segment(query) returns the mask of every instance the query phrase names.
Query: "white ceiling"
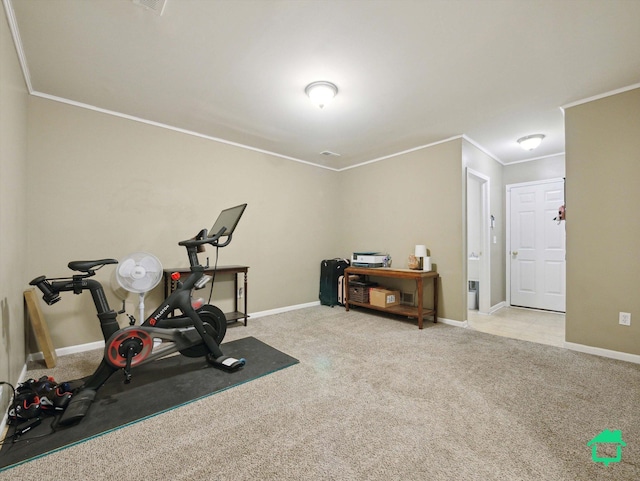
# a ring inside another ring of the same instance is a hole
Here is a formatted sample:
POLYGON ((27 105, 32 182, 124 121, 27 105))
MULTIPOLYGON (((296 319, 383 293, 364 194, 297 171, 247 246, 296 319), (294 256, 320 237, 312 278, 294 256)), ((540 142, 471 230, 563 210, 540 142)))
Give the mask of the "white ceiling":
POLYGON ((640 83, 640 0, 234 0, 167 0, 162 16, 129 0, 4 0, 31 93, 117 113, 338 170, 464 134, 503 164, 565 152, 562 106, 640 83), (325 79, 338 85, 339 95, 322 110, 312 104, 303 92, 307 83, 325 79), (545 142, 533 152, 524 152, 516 143, 516 138, 533 133, 545 133, 545 142), (326 150, 342 154, 339 158, 320 155, 326 150))

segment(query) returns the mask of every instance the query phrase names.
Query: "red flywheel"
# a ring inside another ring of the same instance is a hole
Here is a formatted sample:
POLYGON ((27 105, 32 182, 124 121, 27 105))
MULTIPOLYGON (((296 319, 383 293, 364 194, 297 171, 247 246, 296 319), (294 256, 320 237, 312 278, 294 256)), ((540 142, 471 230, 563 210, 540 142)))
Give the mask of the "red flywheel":
POLYGON ((152 337, 146 332, 136 327, 127 327, 115 333, 105 346, 105 358, 110 365, 117 368, 125 368, 127 359, 127 354, 132 348, 133 356, 131 362, 131 366, 136 366, 145 360, 152 351, 154 343, 152 337))

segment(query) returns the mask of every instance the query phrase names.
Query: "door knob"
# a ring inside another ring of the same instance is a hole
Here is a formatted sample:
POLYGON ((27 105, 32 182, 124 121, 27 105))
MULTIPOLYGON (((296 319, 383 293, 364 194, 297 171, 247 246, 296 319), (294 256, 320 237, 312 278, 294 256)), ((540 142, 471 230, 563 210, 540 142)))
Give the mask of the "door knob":
POLYGON ((512 255, 515 256, 519 255, 518 254, 518 251, 512 251, 512 255))

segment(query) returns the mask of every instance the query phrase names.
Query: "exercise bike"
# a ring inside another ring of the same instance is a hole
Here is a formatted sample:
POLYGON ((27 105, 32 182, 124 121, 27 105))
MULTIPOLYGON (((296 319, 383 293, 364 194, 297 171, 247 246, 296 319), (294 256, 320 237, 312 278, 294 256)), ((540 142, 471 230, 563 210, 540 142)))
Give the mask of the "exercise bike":
POLYGON ((177 282, 177 289, 140 325, 134 325, 135 320, 130 316, 130 326, 121 328, 116 320, 118 313, 109 307, 103 287, 96 279, 89 279, 95 275, 95 271, 107 265, 119 263, 114 259, 105 259, 69 262, 68 267, 78 273, 69 278, 48 278, 42 275, 29 282, 42 292, 44 301, 50 306, 60 300, 60 292, 72 292, 78 295, 87 290, 91 293, 105 342, 104 356, 96 370, 73 394, 58 423, 63 426, 77 423, 85 417, 99 389, 115 371, 123 370, 126 384, 132 380, 131 368, 136 366, 163 358, 178 352, 187 357, 205 357, 213 367, 232 372, 245 365, 245 360, 225 356, 219 346, 225 336, 227 324, 224 312, 209 303, 195 308, 192 302, 192 291, 206 286, 212 277, 204 275, 204 267, 199 263, 198 254, 208 244, 217 248, 227 246, 231 241, 233 232, 247 204, 243 204, 222 211, 210 231, 203 229, 194 238, 178 242, 187 249, 191 273, 185 281, 181 282, 177 273, 172 275, 172 279, 177 282), (182 315, 172 316, 175 309, 180 311, 182 315))

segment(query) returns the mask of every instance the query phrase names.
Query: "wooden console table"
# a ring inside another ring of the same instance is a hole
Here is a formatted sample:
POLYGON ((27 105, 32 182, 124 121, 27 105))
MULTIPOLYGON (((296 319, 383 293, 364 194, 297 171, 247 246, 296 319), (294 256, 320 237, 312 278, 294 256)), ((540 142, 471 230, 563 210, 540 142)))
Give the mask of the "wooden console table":
POLYGON ((350 305, 363 307, 405 316, 418 319, 418 325, 419 329, 423 329, 423 320, 424 316, 433 315, 433 323, 437 322, 438 292, 438 285, 439 273, 432 271, 424 271, 407 269, 377 268, 368 268, 351 266, 345 269, 344 281, 345 287, 345 307, 348 312, 350 305), (416 281, 418 302, 418 307, 402 305, 398 305, 385 308, 372 305, 368 303, 353 301, 349 299, 349 275, 362 275, 374 277, 383 277, 403 279, 412 279, 416 281), (425 309, 423 306, 423 285, 425 279, 432 279, 434 288, 433 309, 425 309))
MULTIPOLYGON (((236 322, 244 318, 244 324, 246 327, 249 316, 247 308, 248 266, 232 265, 230 266, 219 266, 215 269, 212 267, 204 269, 204 273, 210 275, 217 274, 234 274, 234 312, 224 314, 228 323, 236 322), (238 274, 243 272, 244 276, 243 298, 244 296, 244 311, 239 311, 237 292, 238 292, 238 274)), ((191 274, 190 268, 174 268, 172 269, 163 269, 164 285, 164 294, 166 299, 176 288, 178 284, 170 278, 173 272, 178 272, 183 280, 191 274)))

